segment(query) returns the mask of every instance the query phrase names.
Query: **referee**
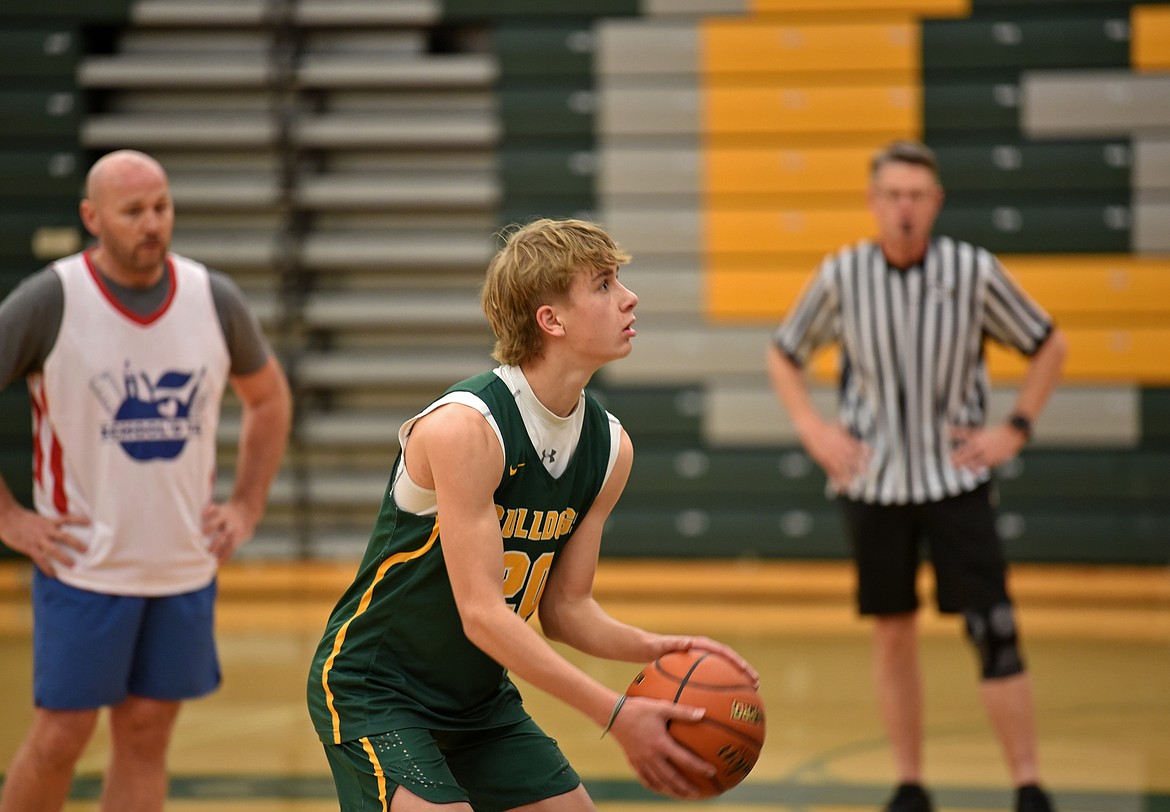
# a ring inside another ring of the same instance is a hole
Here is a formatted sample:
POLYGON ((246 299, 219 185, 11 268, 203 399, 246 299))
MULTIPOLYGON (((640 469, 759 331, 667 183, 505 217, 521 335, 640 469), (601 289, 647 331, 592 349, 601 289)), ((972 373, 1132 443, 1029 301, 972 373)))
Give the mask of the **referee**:
POLYGON ((770 379, 807 452, 827 472, 830 491, 839 497, 858 574, 859 613, 874 617, 876 692, 900 781, 885 809, 889 812, 931 812, 933 803, 922 782, 922 684, 918 656, 916 575, 922 541, 935 570, 939 611, 962 614, 980 663, 981 697, 1004 752, 1015 786, 1016 812, 1048 812, 1054 805, 1040 785, 1030 680, 1020 653, 1002 543, 996 532, 991 469, 1018 455, 1059 378, 1067 344, 1048 314, 1019 288, 992 254, 974 245, 931 233, 944 198, 933 153, 923 144, 899 140, 876 153, 871 165, 868 200, 879 238, 845 247, 826 258, 774 335, 768 361, 770 379), (990 393, 983 348, 985 336, 1022 353, 1031 360, 1008 421, 985 426, 990 393), (814 410, 802 369, 817 349, 835 342, 841 349, 838 420, 826 420, 814 410))

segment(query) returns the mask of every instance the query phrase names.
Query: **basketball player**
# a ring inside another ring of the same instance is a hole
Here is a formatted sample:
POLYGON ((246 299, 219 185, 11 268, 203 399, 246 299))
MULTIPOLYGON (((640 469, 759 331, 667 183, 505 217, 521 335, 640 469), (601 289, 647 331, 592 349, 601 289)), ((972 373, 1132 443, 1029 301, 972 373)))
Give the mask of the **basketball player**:
POLYGON ((1016 812, 1050 812, 1051 800, 1041 786, 1034 729, 1031 683, 1021 655, 1013 608, 1006 586, 1006 563, 995 525, 990 469, 1018 455, 1058 380, 1066 351, 1065 340, 1046 312, 1030 299, 987 251, 931 232, 944 198, 933 153, 921 143, 895 142, 873 157, 868 198, 879 238, 849 246, 828 257, 777 331, 768 358, 772 382, 810 456, 823 467, 840 502, 856 562, 860 613, 874 617, 876 691, 901 782, 887 806, 888 812, 930 812, 933 802, 922 784, 922 692, 917 649, 915 584, 923 538, 935 569, 940 612, 962 613, 978 658, 982 698, 1005 755, 1016 790, 1016 812), (1031 357, 1009 421, 985 426, 989 393, 983 353, 985 336, 1031 357), (801 369, 818 348, 839 343, 843 357, 839 422, 824 420, 813 407, 801 369))
POLYGON ((363 561, 354 581, 335 607, 313 660, 308 682, 308 704, 345 810, 488 812, 595 809, 580 779, 557 746, 527 715, 510 673, 568 704, 620 744, 640 781, 651 790, 681 798, 696 797, 697 789, 678 770, 714 771, 667 734, 668 721, 701 719, 702 710, 647 698, 625 698, 570 664, 524 621, 537 612, 544 635, 591 655, 642 664, 672 650, 701 649, 722 653, 748 668, 728 647, 705 638, 655 634, 618 621, 606 614, 591 594, 604 524, 627 481, 633 455, 630 437, 584 388, 600 366, 631 353, 637 297, 619 281, 619 266, 630 259, 601 228, 587 222, 540 220, 512 231, 488 268, 481 301, 497 339, 494 354, 502 366, 461 382, 400 428, 400 452, 363 561))
POLYGON ((268 489, 281 457, 290 425, 290 398, 284 376, 234 283, 191 260, 168 252, 174 216, 167 176, 158 162, 140 152, 118 151, 99 159, 89 172, 80 216, 98 242, 82 253, 59 260, 23 282, 0 306, 0 387, 26 375, 33 404, 35 513, 20 506, 0 479, 0 539, 34 561, 34 718, 27 736, 12 760, 0 798, 2 812, 60 810, 67 798, 75 765, 92 734, 101 708, 110 708, 111 756, 100 806, 108 812, 162 811, 167 792, 166 751, 181 702, 214 691, 220 680, 213 630, 216 568, 250 537, 264 510, 268 489), (226 503, 211 502, 220 400, 229 379, 244 408, 234 491, 226 503))

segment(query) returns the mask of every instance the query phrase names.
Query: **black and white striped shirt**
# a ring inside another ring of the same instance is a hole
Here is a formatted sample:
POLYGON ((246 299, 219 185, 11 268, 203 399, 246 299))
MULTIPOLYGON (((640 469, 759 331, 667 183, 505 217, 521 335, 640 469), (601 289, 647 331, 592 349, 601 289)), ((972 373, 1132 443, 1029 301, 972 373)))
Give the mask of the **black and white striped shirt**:
POLYGON ((877 243, 866 240, 827 257, 773 337, 779 349, 802 367, 817 349, 836 342, 841 348, 839 421, 873 450, 868 469, 842 493, 868 503, 895 504, 930 502, 969 491, 990 478, 990 472, 956 469, 950 462, 950 426, 980 426, 986 420, 990 386, 983 356, 986 337, 1032 356, 1054 328, 1050 316, 1009 277, 997 259, 984 249, 946 237, 936 237, 921 264, 905 270, 888 265, 877 243))

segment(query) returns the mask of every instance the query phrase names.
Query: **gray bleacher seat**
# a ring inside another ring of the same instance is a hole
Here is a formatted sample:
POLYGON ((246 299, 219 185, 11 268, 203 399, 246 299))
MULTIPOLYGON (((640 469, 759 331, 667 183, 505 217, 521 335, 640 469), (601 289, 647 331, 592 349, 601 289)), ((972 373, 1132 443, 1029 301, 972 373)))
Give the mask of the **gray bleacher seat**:
POLYGON ((421 88, 488 87, 497 79, 496 61, 488 54, 458 54, 420 57, 391 54, 345 53, 328 54, 307 54, 301 60, 296 72, 297 80, 304 88, 421 88))
POLYGON ((111 93, 101 112, 87 116, 80 128, 82 146, 97 148, 135 147, 154 152, 199 150, 214 155, 217 151, 270 150, 276 146, 280 130, 278 98, 266 89, 196 88, 178 90, 171 88, 147 88, 143 89, 121 89, 111 93))
POLYGON ((172 170, 169 174, 173 198, 177 208, 183 211, 212 208, 224 210, 270 208, 278 204, 281 197, 280 183, 275 173, 258 171, 239 171, 223 173, 176 172, 172 170))
POLYGON ((279 127, 275 119, 260 113, 248 113, 224 111, 205 114, 193 113, 166 114, 158 113, 101 114, 87 117, 80 127, 80 138, 83 146, 96 149, 112 149, 132 145, 146 150, 201 146, 212 149, 228 149, 246 147, 269 147, 276 144, 279 127))
POLYGON ((221 27, 258 26, 267 22, 270 4, 265 0, 133 0, 130 9, 130 21, 137 26, 200 26, 221 27))
POLYGON ((80 86, 90 88, 183 87, 259 87, 271 83, 276 75, 276 67, 266 54, 211 54, 206 55, 186 54, 164 54, 96 55, 85 58, 79 67, 77 79, 80 86))
POLYGON ((642 13, 647 16, 662 17, 680 15, 690 16, 721 15, 739 15, 748 13, 751 5, 749 0, 642 0, 642 13))
POLYGON ((495 58, 485 53, 429 54, 429 27, 442 15, 437 3, 301 1, 293 15, 306 47, 294 71, 297 92, 310 101, 290 123, 289 138, 296 149, 313 158, 298 165, 289 194, 294 207, 313 216, 301 244, 299 262, 315 279, 298 314, 298 328, 319 338, 323 349, 304 352, 296 358, 296 381, 308 397, 298 430, 311 464, 305 468, 305 494, 312 516, 312 549, 347 543, 360 551, 381 498, 397 446, 396 429, 414 411, 455 381, 490 368, 490 335, 478 302, 476 281, 492 255, 492 213, 502 194, 493 153, 502 129, 493 90, 498 74, 495 58))
POLYGON ((653 208, 649 206, 628 206, 619 201, 612 202, 607 198, 600 214, 603 221, 610 224, 616 239, 628 250, 636 256, 667 255, 690 257, 698 256, 702 249, 702 218, 697 208, 653 208))
POLYGON ((480 0, 445 0, 443 5, 444 17, 447 21, 462 23, 477 22, 491 22, 518 19, 547 19, 551 21, 566 19, 587 19, 606 16, 632 16, 639 13, 639 0, 560 0, 554 4, 543 0, 497 0, 491 3, 485 3, 480 0))
POLYGON ((198 232, 208 221, 224 223, 237 231, 252 222, 265 229, 276 229, 280 220, 271 216, 283 200, 280 159, 275 150, 220 150, 210 153, 195 147, 187 150, 157 149, 152 153, 167 170, 171 183, 172 194, 180 214, 178 226, 198 232))
POLYGON ((294 191, 296 202, 306 209, 393 208, 425 209, 432 208, 469 209, 490 209, 499 201, 501 191, 494 173, 483 171, 443 172, 348 171, 344 172, 302 173, 294 191))
POLYGON ((255 290, 245 288, 243 292, 248 305, 265 330, 271 334, 278 320, 283 314, 283 306, 277 293, 271 290, 255 290))
MULTIPOLYGON (((364 446, 397 447, 397 432, 402 423, 414 415, 414 411, 368 411, 348 410, 344 411, 317 411, 305 415, 301 428, 302 438, 311 445, 322 446, 360 447, 364 446)), ((419 409, 425 404, 419 403, 419 409)))
MULTIPOLYGON (((1035 428, 1035 444, 1039 446, 1125 448, 1137 446, 1141 439, 1141 421, 1140 394, 1135 386, 1108 386, 1094 387, 1066 385, 1056 389, 1035 428)), ((997 388, 993 394, 991 410, 991 419, 1005 420, 1015 401, 1016 393, 1015 388, 997 388)))
MULTIPOLYGON (((1134 448, 1141 440, 1141 413, 1139 391, 1134 387, 1066 387, 1055 390, 1035 429, 1034 444, 1039 447, 1134 448)), ((764 377, 754 382, 717 381, 709 385, 707 396, 708 404, 703 429, 705 439, 715 446, 790 445, 797 441, 788 417, 764 377)), ((1016 391, 1013 387, 998 386, 993 389, 990 416, 992 421, 1006 419, 1015 401, 1016 391)), ((833 416, 836 410, 836 391, 828 386, 814 386, 814 401, 823 417, 833 416)))
MULTIPOLYGON (((269 493, 268 500, 268 507, 285 507, 293 503, 296 497, 297 487, 295 480, 287 471, 281 470, 273 480, 269 493)), ((230 472, 216 478, 215 493, 217 499, 226 499, 231 493, 234 482, 234 476, 230 472)))
MULTIPOLYGON (((767 383, 763 366, 765 344, 758 354, 761 367, 759 380, 751 382, 717 382, 707 386, 707 408, 702 425, 702 435, 705 442, 715 447, 761 447, 798 445, 798 439, 790 418, 767 383)), ((813 385, 810 389, 813 401, 819 413, 827 418, 836 412, 836 392, 834 388, 822 385, 813 385)))
POLYGON ((314 231, 306 237, 303 250, 303 259, 307 266, 319 269, 340 269, 375 268, 389 271, 397 269, 421 270, 484 268, 491 257, 493 249, 489 239, 461 234, 436 234, 432 235, 398 234, 344 231, 314 231))
POLYGON ((1135 194, 1135 204, 1133 208, 1132 251, 1140 253, 1170 253, 1170 191, 1163 190, 1155 192, 1139 192, 1135 194))
POLYGON ((299 26, 310 27, 351 26, 428 26, 439 22, 443 15, 442 3, 437 0, 396 0, 390 3, 383 0, 298 0, 295 6, 294 19, 299 26))
POLYGON ((293 126, 293 138, 302 147, 325 148, 454 148, 485 147, 494 144, 499 134, 499 124, 493 112, 465 111, 392 112, 354 111, 305 114, 293 126))
POLYGON ((172 243, 173 250, 196 259, 209 266, 226 270, 241 267, 272 269, 279 257, 280 236, 276 229, 194 229, 180 221, 177 225, 172 243))
POLYGON ((678 316, 690 321, 700 318, 704 310, 703 299, 704 277, 699 268, 698 258, 674 261, 651 257, 644 259, 635 256, 628 271, 622 271, 621 281, 638 295, 639 301, 635 311, 635 316, 678 316))
POLYGON ((1022 74, 1020 126, 1031 137, 1067 137, 1122 136, 1145 130, 1164 130, 1170 127, 1170 74, 1132 72, 1128 70, 1069 70, 1065 71, 1027 71, 1022 74))
POLYGON ((622 84, 602 82, 597 93, 597 133, 603 140, 652 136, 660 138, 674 137, 674 141, 669 140, 661 146, 682 145, 697 145, 702 129, 702 107, 700 93, 692 81, 679 80, 662 86, 630 86, 622 84))
POLYGON ((441 151, 379 151, 372 148, 366 151, 332 151, 326 159, 301 168, 290 191, 296 205, 319 212, 387 211, 444 212, 490 212, 500 199, 501 185, 496 168, 496 159, 489 149, 441 151))
POLYGON ((336 292, 317 291, 308 297, 303 308, 303 318, 306 326, 311 328, 360 329, 378 327, 405 330, 489 330, 480 303, 477 289, 469 288, 450 291, 420 290, 389 290, 379 291, 363 290, 336 292))
POLYGON ((638 198, 671 197, 683 205, 697 206, 698 197, 703 185, 703 157, 698 149, 622 146, 618 145, 600 150, 597 193, 607 201, 615 202, 628 197, 638 198))
POLYGON ((1170 136, 1138 136, 1133 139, 1133 157, 1131 183, 1132 189, 1170 189, 1170 136))
POLYGON ((391 387, 402 384, 444 386, 491 368, 495 365, 486 350, 432 348, 407 350, 395 348, 383 350, 323 351, 305 351, 298 363, 298 378, 302 386, 333 389, 380 387, 391 387))
POLYGON ((365 508, 371 522, 385 490, 389 473, 389 464, 385 471, 355 472, 316 472, 308 479, 306 497, 314 504, 338 507, 365 508))
POLYGON ((266 529, 259 531, 254 539, 240 549, 235 555, 235 559, 267 559, 286 560, 303 558, 307 555, 323 561, 350 562, 361 559, 368 542, 373 519, 372 515, 365 515, 354 526, 327 527, 305 524, 296 527, 273 532, 266 529))
POLYGON ((607 380, 617 383, 707 384, 720 379, 764 376, 765 372, 765 351, 772 328, 745 326, 716 327, 693 325, 676 326, 667 320, 639 319, 635 352, 607 370, 607 380))
POLYGON ((698 26, 691 21, 640 19, 609 19, 599 21, 596 25, 595 73, 600 80, 616 85, 619 79, 658 75, 673 76, 682 75, 697 76, 701 66, 701 44, 698 26))
POLYGON ((428 36, 425 28, 388 28, 363 26, 357 29, 347 27, 339 28, 302 28, 300 32, 302 45, 301 52, 304 56, 321 55, 414 56, 421 57, 428 52, 428 36))
POLYGON ((266 31, 214 31, 211 36, 207 30, 162 29, 131 31, 122 36, 116 52, 111 54, 90 54, 81 59, 77 71, 77 81, 82 87, 101 88, 136 88, 265 87, 277 76, 277 66, 271 55, 275 37, 266 31))

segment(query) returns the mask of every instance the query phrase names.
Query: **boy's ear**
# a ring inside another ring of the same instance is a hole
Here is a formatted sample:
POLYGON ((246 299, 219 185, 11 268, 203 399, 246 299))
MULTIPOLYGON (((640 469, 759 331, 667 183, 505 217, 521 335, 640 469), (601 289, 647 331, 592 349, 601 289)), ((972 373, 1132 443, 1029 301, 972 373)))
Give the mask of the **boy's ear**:
POLYGON ((564 336, 564 327, 560 320, 556 310, 552 305, 542 305, 536 312, 536 321, 541 330, 549 335, 560 336, 564 336))

